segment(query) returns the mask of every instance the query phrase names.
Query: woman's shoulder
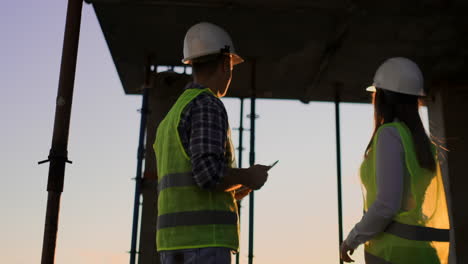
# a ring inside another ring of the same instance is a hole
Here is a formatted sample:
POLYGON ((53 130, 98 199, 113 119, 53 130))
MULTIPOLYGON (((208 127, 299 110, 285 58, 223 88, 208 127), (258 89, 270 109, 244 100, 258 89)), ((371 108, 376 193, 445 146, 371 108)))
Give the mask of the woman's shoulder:
POLYGON ((381 126, 377 131, 379 140, 389 140, 393 141, 398 140, 396 141, 401 141, 401 137, 399 128, 402 124, 398 122, 391 122, 393 123, 388 123, 381 126))

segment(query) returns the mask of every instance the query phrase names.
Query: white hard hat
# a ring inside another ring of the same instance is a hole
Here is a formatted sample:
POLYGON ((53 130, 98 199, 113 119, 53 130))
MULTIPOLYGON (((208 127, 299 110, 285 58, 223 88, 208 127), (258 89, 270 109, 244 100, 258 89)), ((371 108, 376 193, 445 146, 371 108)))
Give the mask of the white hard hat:
POLYGON ((220 53, 226 53, 231 55, 233 65, 241 63, 244 61, 240 56, 236 54, 232 41, 228 33, 220 27, 211 23, 201 22, 191 27, 187 32, 184 39, 184 47, 183 51, 184 57, 182 61, 185 64, 191 64, 193 59, 208 55, 220 53))
POLYGON ((367 88, 367 91, 375 92, 376 88, 380 88, 386 90, 399 93, 420 96, 425 96, 423 76, 421 71, 416 63, 406 58, 400 57, 387 59, 383 64, 382 63, 375 73, 373 85, 367 88))

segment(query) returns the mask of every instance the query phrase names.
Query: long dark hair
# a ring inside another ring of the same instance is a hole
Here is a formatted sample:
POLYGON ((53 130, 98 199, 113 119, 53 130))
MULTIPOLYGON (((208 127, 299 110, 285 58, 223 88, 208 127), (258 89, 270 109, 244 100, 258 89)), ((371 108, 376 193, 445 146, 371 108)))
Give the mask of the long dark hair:
POLYGON ((409 129, 412 136, 419 165, 424 168, 435 171, 436 163, 434 156, 431 150, 432 143, 425 131, 418 111, 419 107, 419 101, 417 96, 409 95, 387 91, 377 88, 377 91, 373 94, 374 116, 374 130, 370 141, 366 149, 365 155, 366 157, 372 145, 372 142, 375 135, 380 126, 387 123, 393 122, 395 118, 404 123, 409 129))

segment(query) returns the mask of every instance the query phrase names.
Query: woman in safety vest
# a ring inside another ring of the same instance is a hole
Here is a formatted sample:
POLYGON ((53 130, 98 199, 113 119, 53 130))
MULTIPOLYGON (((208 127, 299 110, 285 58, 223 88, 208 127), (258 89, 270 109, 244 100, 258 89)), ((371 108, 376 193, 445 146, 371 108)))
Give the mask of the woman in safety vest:
POLYGON ((374 131, 364 155, 364 160, 360 168, 360 178, 363 186, 364 206, 364 215, 359 223, 357 223, 341 246, 341 259, 346 262, 353 262, 349 255, 361 244, 365 243, 365 263, 402 264, 414 264, 418 263, 431 264, 447 263, 449 250, 449 224, 445 193, 435 148, 425 131, 418 112, 418 101, 420 97, 425 96, 422 73, 417 65, 409 59, 399 57, 388 59, 379 67, 374 77, 374 84, 367 90, 373 92, 374 118, 374 131))

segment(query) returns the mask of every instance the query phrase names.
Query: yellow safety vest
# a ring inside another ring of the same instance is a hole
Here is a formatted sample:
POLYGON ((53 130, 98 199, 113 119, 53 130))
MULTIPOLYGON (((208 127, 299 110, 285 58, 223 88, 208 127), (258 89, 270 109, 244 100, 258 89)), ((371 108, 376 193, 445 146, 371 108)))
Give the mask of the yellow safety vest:
MULTIPOLYGON (((158 128, 155 142, 153 146, 156 155, 158 176, 158 207, 157 230, 157 251, 209 247, 224 247, 238 250, 239 238, 237 207, 233 192, 227 192, 203 190, 194 182, 190 158, 184 150, 178 131, 178 127, 181 115, 186 106, 201 93, 210 93, 214 95, 209 89, 187 89, 178 99, 158 128)), ((229 130, 228 139, 227 157, 231 157, 228 167, 234 167, 235 161, 229 130)))
POLYGON ((403 198, 402 207, 386 230, 365 244, 365 250, 366 264, 418 264, 448 264, 449 242, 449 223, 447 206, 443 183, 438 162, 436 171, 432 172, 421 167, 418 162, 411 133, 404 123, 396 122, 382 125, 377 131, 367 157, 363 162, 360 169, 360 176, 364 193, 364 211, 368 210, 375 200, 377 195, 376 172, 376 149, 379 133, 386 127, 395 127, 398 131, 403 145, 405 157, 405 165, 410 177, 409 181, 410 185, 408 193, 403 198))

